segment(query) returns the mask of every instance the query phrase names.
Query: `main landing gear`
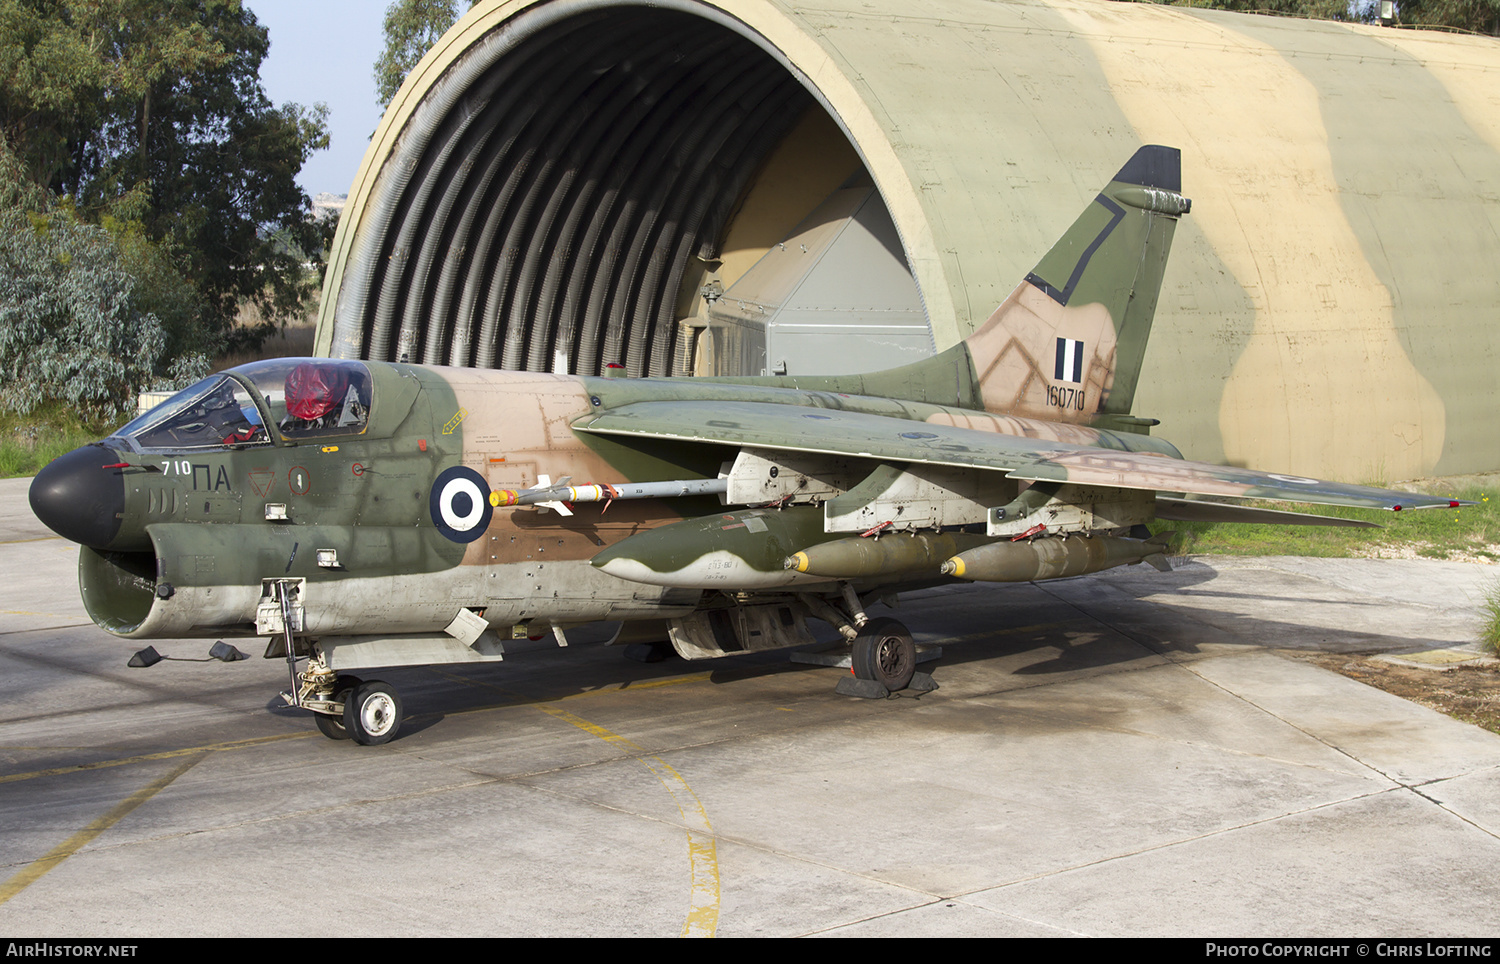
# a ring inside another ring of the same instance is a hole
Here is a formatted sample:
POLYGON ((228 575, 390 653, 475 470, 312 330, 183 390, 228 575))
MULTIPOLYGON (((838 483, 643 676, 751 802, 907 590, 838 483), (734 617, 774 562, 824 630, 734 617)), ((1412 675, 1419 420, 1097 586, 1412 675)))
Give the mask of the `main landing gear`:
POLYGON ((851 667, 853 675, 858 679, 876 682, 889 691, 900 691, 910 685, 916 670, 916 650, 913 640, 903 624, 893 618, 882 618, 868 621, 851 644, 851 667))
POLYGON ((939 688, 931 676, 917 670, 918 663, 941 657, 941 647, 925 648, 919 651, 906 627, 898 620, 891 618, 880 618, 866 621, 850 644, 849 667, 852 675, 842 677, 836 686, 836 693, 864 698, 883 699, 895 692, 925 693, 939 688))
POLYGON ((837 650, 819 653, 794 652, 793 661, 847 667, 852 675, 841 677, 835 690, 842 695, 881 699, 901 690, 920 694, 939 688, 930 675, 918 671, 917 664, 942 657, 941 647, 925 647, 919 650, 906 627, 893 617, 869 618, 864 611, 865 601, 860 599, 850 584, 843 583, 839 598, 821 598, 804 593, 798 595, 811 613, 836 627, 849 643, 848 657, 837 650))

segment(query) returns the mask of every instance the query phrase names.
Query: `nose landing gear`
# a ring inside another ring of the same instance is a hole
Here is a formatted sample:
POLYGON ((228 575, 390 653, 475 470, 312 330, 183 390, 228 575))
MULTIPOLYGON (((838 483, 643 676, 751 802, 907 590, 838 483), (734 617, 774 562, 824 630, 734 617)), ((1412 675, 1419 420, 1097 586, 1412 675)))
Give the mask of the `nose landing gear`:
POLYGON ((402 717, 402 704, 394 688, 381 681, 373 680, 358 685, 343 695, 343 726, 350 738, 360 745, 381 745, 393 739, 399 729, 402 717))
POLYGON ((352 675, 335 675, 327 668, 320 655, 310 655, 308 667, 297 675, 300 684, 295 698, 289 693, 282 694, 287 704, 312 711, 318 729, 326 737, 336 740, 352 740, 359 745, 380 745, 391 741, 399 730, 403 715, 402 703, 393 686, 380 680, 364 681, 352 675))

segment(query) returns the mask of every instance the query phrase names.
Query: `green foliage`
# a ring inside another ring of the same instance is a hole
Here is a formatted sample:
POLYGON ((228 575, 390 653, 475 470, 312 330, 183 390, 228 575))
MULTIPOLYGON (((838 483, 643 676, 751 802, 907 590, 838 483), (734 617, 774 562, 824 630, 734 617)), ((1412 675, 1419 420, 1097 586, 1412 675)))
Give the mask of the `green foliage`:
POLYGON ((183 384, 201 375, 222 339, 201 327, 202 300, 163 249, 146 238, 139 225, 104 217, 102 226, 85 223, 70 200, 53 201, 45 190, 25 179, 23 165, 0 137, 0 410, 26 413, 53 400, 65 401, 83 416, 108 419, 128 410, 140 388, 183 384))
POLYGON ((29 220, 13 210, 0 214, 0 407, 25 414, 53 398, 89 417, 106 418, 125 412, 138 391, 155 380, 168 340, 159 317, 142 309, 137 282, 113 238, 102 228, 80 222, 67 209, 29 220))
MULTIPOLYGON (((1306 18, 1374 23, 1379 15, 1379 0, 1230 0, 1145 0, 1156 3, 1306 18)), ((1408 26, 1435 27, 1500 36, 1500 0, 1399 0, 1396 5, 1398 23, 1408 26)))
MULTIPOLYGON (((272 106, 257 76, 268 49, 267 32, 238 0, 0 0, 0 132, 20 161, 23 178, 53 195, 69 196, 83 220, 111 226, 125 255, 140 254, 132 233, 148 241, 196 293, 197 324, 215 332, 227 330, 241 301, 253 300, 268 319, 290 318, 314 290, 305 263, 318 267, 332 227, 308 219, 309 202, 294 180, 310 153, 327 145, 326 107, 272 106)), ((177 305, 166 312, 179 317, 185 306, 177 305)), ((145 285, 165 297, 159 283, 145 285)))
POLYGON ((0 411, 0 479, 33 475, 50 461, 76 448, 96 440, 118 426, 116 421, 99 422, 82 419, 64 406, 53 403, 22 416, 15 413, 0 411))
POLYGON ((1480 630, 1479 641, 1482 648, 1493 655, 1500 656, 1500 580, 1497 580, 1485 596, 1480 607, 1483 623, 1480 630))
POLYGON ((1438 26, 1484 34, 1495 35, 1500 34, 1500 0, 1404 0, 1397 4, 1400 23, 1421 26, 1438 26))
POLYGON ((459 19, 458 0, 396 0, 387 7, 383 23, 386 46, 375 62, 374 71, 378 101, 387 106, 398 91, 406 76, 434 44, 459 19))
POLYGON ((1151 0, 1156 2, 1174 5, 1226 10, 1249 13, 1264 13, 1309 19, 1352 20, 1349 4, 1343 0, 1151 0))
POLYGON ((74 193, 81 185, 88 151, 101 132, 122 118, 148 125, 152 92, 172 85, 176 79, 227 63, 231 55, 203 21, 205 4, 164 0, 0 0, 0 128, 18 154, 27 159, 32 179, 58 193, 74 193))

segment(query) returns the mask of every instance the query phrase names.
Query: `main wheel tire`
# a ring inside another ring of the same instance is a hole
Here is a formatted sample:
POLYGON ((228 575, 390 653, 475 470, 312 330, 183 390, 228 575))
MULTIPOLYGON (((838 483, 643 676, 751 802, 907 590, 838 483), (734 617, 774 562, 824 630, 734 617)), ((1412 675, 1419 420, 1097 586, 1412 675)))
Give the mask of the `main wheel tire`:
POLYGON ((346 695, 343 719, 343 725, 354 742, 363 745, 379 745, 389 742, 399 729, 402 717, 402 704, 393 687, 377 679, 359 685, 346 695))
POLYGON ((916 670, 916 656, 914 643, 905 626, 897 620, 888 617, 868 621, 851 645, 851 661, 854 675, 859 678, 879 682, 892 692, 907 688, 916 670))
POLYGON ((314 719, 317 727, 324 736, 334 740, 350 740, 350 735, 341 717, 337 717, 320 713, 314 713, 314 719))
MULTIPOLYGON (((342 716, 333 716, 316 712, 314 716, 317 727, 324 736, 336 740, 347 740, 351 738, 342 716)), ((336 680, 333 688, 332 697, 333 702, 345 702, 351 691, 361 685, 363 681, 358 677, 350 675, 339 675, 336 680)))

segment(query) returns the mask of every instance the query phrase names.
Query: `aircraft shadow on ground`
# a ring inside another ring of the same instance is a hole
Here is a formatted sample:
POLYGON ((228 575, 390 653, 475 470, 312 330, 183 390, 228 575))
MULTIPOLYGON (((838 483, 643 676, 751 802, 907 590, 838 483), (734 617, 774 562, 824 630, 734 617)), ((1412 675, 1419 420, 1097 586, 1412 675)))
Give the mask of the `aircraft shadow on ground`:
MULTIPOLYGON (((1295 619, 1277 619, 1225 609, 1172 606, 1172 597, 1219 598, 1263 604, 1265 611, 1321 604, 1317 597, 1248 592, 1214 586, 1221 574, 1206 566, 1189 566, 1159 579, 1130 576, 1124 581, 1085 576, 1042 583, 950 586, 913 593, 894 609, 871 607, 871 616, 891 614, 907 623, 919 645, 941 645, 943 656, 920 667, 943 684, 943 669, 993 661, 1007 677, 1043 677, 1097 672, 1157 659, 1201 655, 1210 647, 1279 647, 1346 651, 1393 650, 1452 645, 1453 641, 1348 628, 1304 627, 1295 619)), ((832 686, 847 670, 795 662, 786 648, 702 662, 672 657, 652 664, 627 660, 620 648, 590 644, 522 653, 502 663, 384 669, 378 675, 401 691, 408 716, 402 736, 428 730, 450 715, 514 705, 549 703, 595 691, 658 685, 702 672, 713 685, 727 686, 780 676, 826 678, 833 699, 832 686)), ((831 628, 815 623, 818 647, 840 645, 840 637, 831 628)), ((1382 604, 1330 593, 1327 605, 1377 607, 1382 604)), ((297 713, 273 698, 266 707, 278 715, 297 713)))

